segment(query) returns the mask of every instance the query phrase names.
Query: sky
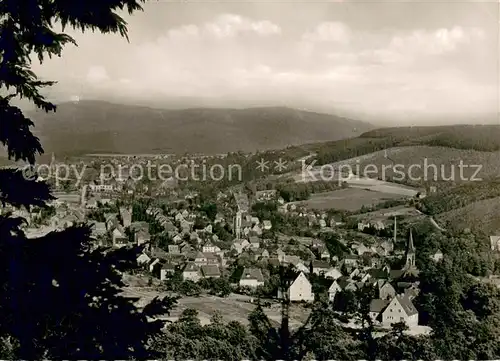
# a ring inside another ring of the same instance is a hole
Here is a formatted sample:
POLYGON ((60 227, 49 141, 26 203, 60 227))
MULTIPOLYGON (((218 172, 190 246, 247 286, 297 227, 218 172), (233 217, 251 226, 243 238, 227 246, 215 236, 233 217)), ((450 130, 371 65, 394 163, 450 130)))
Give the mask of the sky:
POLYGON ((41 77, 60 82, 48 92, 50 99, 58 101, 97 99, 170 107, 222 106, 226 107, 283 106, 342 114, 352 114, 361 119, 397 123, 440 121, 452 123, 459 119, 473 119, 479 122, 488 115, 498 114, 499 98, 499 4, 492 2, 410 2, 302 1, 185 1, 148 1, 142 12, 124 16, 128 24, 130 43, 116 35, 70 31, 79 47, 67 46, 62 57, 50 60, 41 65, 34 59, 33 68, 41 77))

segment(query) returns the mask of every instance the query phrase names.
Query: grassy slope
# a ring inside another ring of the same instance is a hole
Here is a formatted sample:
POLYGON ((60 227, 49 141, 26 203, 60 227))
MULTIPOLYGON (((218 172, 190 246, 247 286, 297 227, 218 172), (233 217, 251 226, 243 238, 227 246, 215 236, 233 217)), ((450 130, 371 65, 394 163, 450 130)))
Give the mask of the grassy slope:
POLYGON ((359 137, 329 142, 302 145, 301 148, 310 152, 317 153, 318 164, 325 164, 368 154, 392 147, 411 146, 437 146, 467 150, 473 150, 491 152, 500 150, 500 125, 457 125, 455 126, 415 127, 383 128, 362 133, 359 137))
POLYGON ((466 228, 474 229, 478 229, 489 234, 500 234, 500 196, 488 199, 474 202, 466 206, 439 214, 435 219, 446 228, 452 230, 462 230, 466 228))
POLYGON ((355 173, 387 180, 400 180, 412 185, 419 186, 434 184, 440 189, 446 189, 451 186, 478 179, 488 179, 496 177, 500 172, 500 152, 488 152, 442 147, 421 146, 392 147, 384 151, 379 151, 350 159, 342 163, 349 165, 355 173), (399 169, 404 172, 404 176, 394 171, 399 169), (459 165, 467 165, 463 169, 461 175, 459 165), (475 174, 478 168, 479 173, 475 174))

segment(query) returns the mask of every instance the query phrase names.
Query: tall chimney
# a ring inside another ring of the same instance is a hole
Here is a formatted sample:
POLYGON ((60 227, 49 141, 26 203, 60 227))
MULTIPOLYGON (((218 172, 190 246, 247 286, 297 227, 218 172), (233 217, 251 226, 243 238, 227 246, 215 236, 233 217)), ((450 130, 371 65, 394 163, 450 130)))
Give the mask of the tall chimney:
POLYGON ((397 237, 397 226, 396 215, 394 218, 394 224, 393 239, 394 237, 393 242, 396 243, 397 237))

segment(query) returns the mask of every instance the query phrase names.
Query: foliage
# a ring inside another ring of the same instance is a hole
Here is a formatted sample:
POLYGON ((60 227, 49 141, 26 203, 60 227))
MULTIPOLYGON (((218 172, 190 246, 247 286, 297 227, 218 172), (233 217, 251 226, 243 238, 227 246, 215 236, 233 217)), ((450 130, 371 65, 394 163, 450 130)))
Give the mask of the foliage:
POLYGON ((185 309, 177 321, 169 325, 163 335, 155 340, 153 347, 163 354, 165 354, 166 359, 189 359, 230 360, 255 359, 254 353, 256 340, 243 325, 235 321, 229 322, 225 322, 220 314, 214 313, 210 324, 203 326, 199 323, 197 311, 192 309, 185 309))
POLYGON ((500 196, 500 180, 487 180, 489 181, 475 182, 467 182, 456 187, 447 190, 438 194, 428 196, 422 200, 421 211, 431 215, 435 215, 463 207, 475 202, 500 196))
MULTIPOLYGON (((2 345, 2 356, 14 359, 58 359, 147 358, 156 356, 147 347, 152 337, 160 332, 162 321, 149 321, 150 317, 168 311, 175 302, 170 299, 157 299, 140 311, 133 305, 133 300, 125 298, 120 294, 121 272, 131 267, 139 250, 92 251, 89 244, 90 231, 88 226, 77 225, 61 232, 54 232, 37 239, 27 239, 19 229, 22 219, 2 216, 0 220, 0 253, 2 268, 0 279, 0 337, 8 341, 2 345)), ((75 43, 71 36, 54 31, 54 23, 83 30, 88 29, 127 36, 125 22, 115 11, 126 9, 131 13, 142 8, 136 0, 116 0, 81 4, 36 0, 28 2, 5 0, 0 5, 0 86, 5 92, 0 98, 0 113, 1 123, 0 140, 6 147, 9 158, 35 164, 36 156, 43 152, 39 139, 31 133, 32 121, 25 117, 19 108, 10 103, 15 98, 24 98, 45 112, 56 111, 55 105, 47 101, 41 93, 41 89, 55 82, 40 80, 31 69, 31 58, 34 54, 41 63, 48 56, 60 56, 64 45, 75 43)), ((4 168, 0 172, 1 201, 17 207, 44 207, 51 197, 47 183, 36 181, 36 175, 29 177, 19 171, 4 168)))

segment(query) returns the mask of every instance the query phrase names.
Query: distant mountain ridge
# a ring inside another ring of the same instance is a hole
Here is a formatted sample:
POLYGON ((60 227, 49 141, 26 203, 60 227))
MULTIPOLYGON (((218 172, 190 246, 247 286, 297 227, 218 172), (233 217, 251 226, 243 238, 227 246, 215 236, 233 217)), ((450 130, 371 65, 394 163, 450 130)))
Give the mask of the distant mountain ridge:
POLYGON ((142 106, 123 105, 99 101, 82 101, 71 103, 63 103, 58 106, 56 114, 37 111, 28 113, 35 123, 34 133, 40 137, 46 152, 54 152, 59 154, 104 153, 203 153, 210 154, 240 151, 253 152, 261 150, 278 149, 306 143, 329 141, 355 137, 376 127, 367 123, 336 116, 282 107, 268 107, 237 109, 213 108, 195 108, 179 110, 156 109, 142 106))

